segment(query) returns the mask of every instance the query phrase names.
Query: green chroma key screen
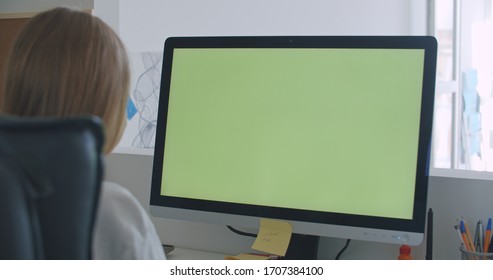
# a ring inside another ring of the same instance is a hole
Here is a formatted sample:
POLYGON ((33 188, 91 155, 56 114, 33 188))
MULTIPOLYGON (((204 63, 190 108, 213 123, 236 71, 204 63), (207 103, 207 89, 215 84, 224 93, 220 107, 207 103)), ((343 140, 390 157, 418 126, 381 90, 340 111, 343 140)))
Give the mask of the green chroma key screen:
POLYGON ((412 219, 418 147, 424 58, 424 49, 395 49, 361 48, 347 49, 327 48, 174 48, 167 116, 161 195, 215 201, 384 217, 412 219))

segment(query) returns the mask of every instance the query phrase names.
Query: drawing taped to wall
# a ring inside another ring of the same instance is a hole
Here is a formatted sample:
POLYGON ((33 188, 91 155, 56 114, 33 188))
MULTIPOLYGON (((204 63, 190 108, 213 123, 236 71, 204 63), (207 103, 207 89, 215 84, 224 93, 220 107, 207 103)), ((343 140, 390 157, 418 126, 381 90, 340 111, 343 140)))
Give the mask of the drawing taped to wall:
POLYGON ((162 52, 143 52, 139 53, 130 53, 129 56, 131 65, 132 77, 130 88, 130 97, 127 106, 127 116, 128 124, 121 141, 118 146, 120 148, 140 148, 153 149, 155 140, 157 116, 161 74, 162 60, 162 52))

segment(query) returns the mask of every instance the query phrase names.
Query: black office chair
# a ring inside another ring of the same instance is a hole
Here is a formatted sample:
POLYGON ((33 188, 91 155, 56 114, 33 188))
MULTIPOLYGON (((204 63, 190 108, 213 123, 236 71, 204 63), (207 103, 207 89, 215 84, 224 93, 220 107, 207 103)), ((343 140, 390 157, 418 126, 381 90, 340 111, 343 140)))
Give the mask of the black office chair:
POLYGON ((103 161, 102 157, 103 135, 100 121, 96 118, 64 119, 48 119, 18 118, 1 116, 0 121, 0 259, 90 259, 93 226, 97 207, 102 177, 103 161))

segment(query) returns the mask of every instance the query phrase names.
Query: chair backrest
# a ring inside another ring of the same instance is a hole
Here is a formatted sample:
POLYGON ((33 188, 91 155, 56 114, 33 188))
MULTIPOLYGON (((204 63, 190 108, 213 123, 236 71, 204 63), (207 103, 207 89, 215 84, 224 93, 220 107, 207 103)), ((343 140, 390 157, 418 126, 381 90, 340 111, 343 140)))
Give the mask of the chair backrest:
POLYGON ((0 117, 0 259, 90 259, 93 227, 98 202, 103 170, 103 135, 101 123, 98 118, 61 119, 4 117, 0 117))

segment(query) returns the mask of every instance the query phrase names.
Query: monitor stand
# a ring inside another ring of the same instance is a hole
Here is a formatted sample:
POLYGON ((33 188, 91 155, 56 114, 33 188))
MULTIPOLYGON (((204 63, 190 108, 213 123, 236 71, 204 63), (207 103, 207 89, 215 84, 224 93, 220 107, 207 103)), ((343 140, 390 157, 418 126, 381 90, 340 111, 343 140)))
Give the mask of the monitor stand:
POLYGON ((317 259, 319 241, 320 237, 316 236, 300 234, 292 234, 289 246, 286 255, 283 259, 288 260, 313 260, 317 259))

